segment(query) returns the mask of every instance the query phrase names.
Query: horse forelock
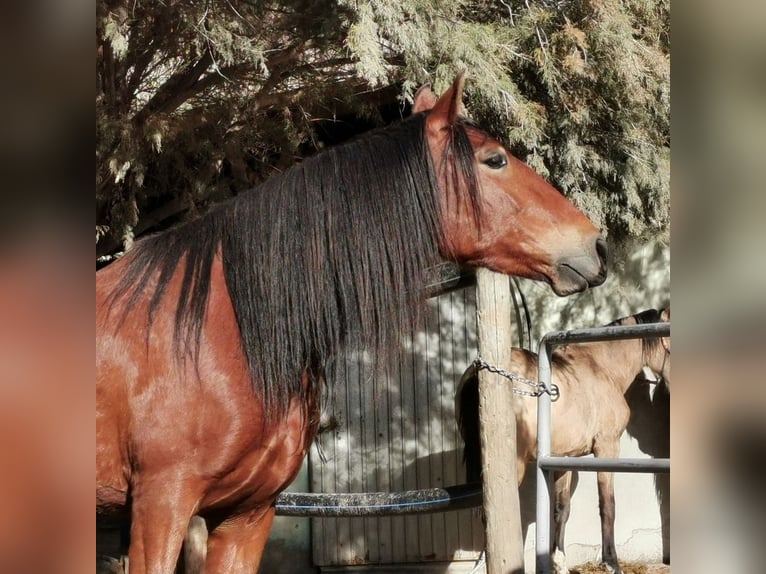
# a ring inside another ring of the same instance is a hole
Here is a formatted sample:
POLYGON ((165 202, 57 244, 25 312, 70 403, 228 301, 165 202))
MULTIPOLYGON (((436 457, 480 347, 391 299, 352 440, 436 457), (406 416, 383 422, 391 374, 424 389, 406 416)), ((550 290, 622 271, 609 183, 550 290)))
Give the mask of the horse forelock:
MULTIPOLYGON (((262 396, 271 415, 283 413, 292 398, 307 392, 300 379, 303 372, 319 377, 324 361, 350 349, 364 348, 381 361, 398 343, 399 332, 417 323, 422 311, 421 289, 429 268, 439 261, 442 205, 424 129, 425 115, 418 114, 393 126, 366 134, 300 162, 282 174, 218 207, 196 221, 139 242, 127 265, 127 269, 114 295, 127 297, 126 312, 139 300, 144 289, 157 277, 156 286, 150 288, 149 327, 164 295, 166 285, 180 266, 184 266, 174 337, 178 354, 196 355, 200 347, 211 278, 211 268, 217 253, 222 257, 225 280, 238 323, 242 351, 246 359, 256 393, 262 396)), ((457 128, 443 159, 453 162, 455 173, 467 182, 472 205, 479 206, 472 151, 464 127, 457 128)))

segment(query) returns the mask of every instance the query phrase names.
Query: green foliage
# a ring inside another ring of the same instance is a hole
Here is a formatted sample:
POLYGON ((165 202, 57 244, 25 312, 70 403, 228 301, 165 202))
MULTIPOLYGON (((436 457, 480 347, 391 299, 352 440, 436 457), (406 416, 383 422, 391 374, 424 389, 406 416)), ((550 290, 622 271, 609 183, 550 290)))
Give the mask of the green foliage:
POLYGON ((355 117, 380 124, 380 105, 410 102, 416 88, 427 81, 439 92, 449 86, 458 70, 468 70, 467 100, 471 114, 581 207, 618 242, 629 237, 669 236, 669 2, 665 0, 341 0, 164 2, 112 0, 97 2, 96 195, 100 254, 129 246, 134 236, 194 215, 214 203, 248 188, 321 145, 315 127, 319 120, 355 117))

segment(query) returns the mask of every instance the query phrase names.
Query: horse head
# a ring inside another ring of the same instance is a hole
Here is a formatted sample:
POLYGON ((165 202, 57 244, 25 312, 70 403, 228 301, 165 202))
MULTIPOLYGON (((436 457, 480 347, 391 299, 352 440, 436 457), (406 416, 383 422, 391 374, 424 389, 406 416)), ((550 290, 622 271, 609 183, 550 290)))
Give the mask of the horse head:
POLYGON ((557 295, 564 296, 602 284, 606 277, 607 246, 594 224, 566 198, 524 163, 512 156, 508 149, 466 118, 462 98, 464 80, 461 74, 451 87, 438 99, 427 86, 416 92, 413 113, 426 113, 426 137, 442 195, 442 255, 463 264, 486 267, 499 272, 548 282, 557 295), (466 135, 470 147, 456 144, 456 133, 466 135), (478 190, 475 198, 465 191, 472 186, 473 178, 478 190), (474 156, 467 159, 461 152, 474 156))

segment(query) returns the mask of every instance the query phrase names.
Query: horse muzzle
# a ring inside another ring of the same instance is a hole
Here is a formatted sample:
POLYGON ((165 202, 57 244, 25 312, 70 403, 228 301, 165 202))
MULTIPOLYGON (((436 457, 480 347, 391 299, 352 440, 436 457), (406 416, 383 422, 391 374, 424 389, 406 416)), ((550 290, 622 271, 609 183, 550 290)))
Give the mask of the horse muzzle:
POLYGON ((550 281, 552 290, 559 296, 565 296, 583 291, 590 287, 601 285, 607 277, 607 268, 608 250, 606 242, 600 236, 595 242, 591 253, 564 256, 557 262, 554 275, 550 281))

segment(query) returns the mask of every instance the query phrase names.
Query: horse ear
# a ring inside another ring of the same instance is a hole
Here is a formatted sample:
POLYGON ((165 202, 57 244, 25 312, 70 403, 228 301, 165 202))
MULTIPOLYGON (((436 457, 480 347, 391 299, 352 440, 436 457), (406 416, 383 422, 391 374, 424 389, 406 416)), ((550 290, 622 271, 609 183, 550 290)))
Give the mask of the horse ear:
POLYGON ((434 104, 429 115, 429 123, 431 128, 442 128, 451 126, 455 124, 459 116, 467 116, 462 100, 464 81, 464 72, 460 72, 456 78, 453 84, 434 104))
POLYGON ((437 102, 437 98, 428 85, 423 85, 415 92, 414 101, 412 112, 414 114, 431 110, 437 102))

